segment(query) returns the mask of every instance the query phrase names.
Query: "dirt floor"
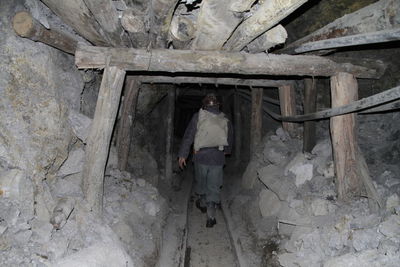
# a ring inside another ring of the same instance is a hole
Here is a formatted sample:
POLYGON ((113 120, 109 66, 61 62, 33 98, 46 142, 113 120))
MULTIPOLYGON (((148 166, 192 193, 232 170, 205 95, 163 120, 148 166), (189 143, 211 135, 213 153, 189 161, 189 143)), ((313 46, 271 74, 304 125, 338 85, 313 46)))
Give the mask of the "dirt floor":
POLYGON ((206 218, 208 217, 195 207, 195 203, 193 199, 189 202, 188 215, 188 236, 185 267, 222 267, 226 266, 233 267, 238 266, 237 262, 228 232, 226 223, 221 210, 217 210, 216 216, 217 224, 212 228, 206 228, 206 218))

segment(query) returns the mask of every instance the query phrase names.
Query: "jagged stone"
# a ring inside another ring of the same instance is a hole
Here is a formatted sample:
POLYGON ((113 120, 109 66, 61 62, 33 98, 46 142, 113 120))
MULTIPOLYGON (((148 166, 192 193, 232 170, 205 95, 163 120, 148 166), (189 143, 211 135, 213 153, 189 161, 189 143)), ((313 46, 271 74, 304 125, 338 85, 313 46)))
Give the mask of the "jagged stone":
POLYGON ((269 165, 262 168, 257 171, 260 181, 270 190, 276 194, 279 199, 285 201, 289 199, 290 197, 294 197, 295 193, 295 186, 293 180, 288 177, 282 176, 282 168, 278 166, 273 165, 269 165))
POLYGON ((277 196, 276 195, 276 194, 269 190, 264 189, 260 191, 259 198, 259 205, 260 211, 263 217, 275 216, 279 213, 281 206, 281 202, 277 196))
POLYGON ((295 176, 295 183, 297 187, 301 186, 303 184, 307 181, 311 180, 313 177, 313 164, 307 159, 303 153, 298 153, 286 167, 285 170, 285 175, 289 175, 289 172, 294 174, 295 176))
POLYGON ((390 211, 395 210, 396 207, 400 206, 400 203, 399 196, 395 193, 393 194, 387 198, 386 203, 386 210, 390 211))
POLYGON ((257 178, 257 171, 260 166, 258 162, 259 161, 253 160, 249 162, 244 173, 243 172, 242 181, 242 186, 247 189, 251 189, 254 185, 255 182, 257 178))
POLYGON ((83 166, 84 162, 85 152, 83 149, 79 148, 74 150, 70 151, 67 159, 63 164, 57 173, 57 176, 62 177, 80 172, 83 170, 83 166))
POLYGON ((147 202, 145 205, 145 211, 148 215, 152 216, 156 216, 159 211, 160 211, 160 207, 154 202, 147 202))
POLYGON ((20 211, 17 206, 17 205, 11 202, 6 201, 2 201, 0 204, 0 219, 6 223, 7 227, 11 227, 16 225, 21 212, 20 211))
POLYGON ((13 236, 13 240, 17 242, 15 243, 18 245, 26 245, 30 239, 32 235, 32 231, 30 230, 23 230, 16 232, 13 236))
POLYGON ((144 179, 140 178, 136 180, 136 182, 139 187, 143 187, 146 186, 146 181, 144 179))
POLYGON ((279 138, 281 140, 284 142, 290 139, 290 135, 281 127, 280 127, 276 130, 276 134, 279 138))
POLYGON ((388 239, 385 239, 380 242, 378 249, 381 255, 382 254, 392 256, 394 256, 399 255, 400 249, 400 244, 388 239))
POLYGON ((58 201, 56 206, 53 211, 53 213, 51 217, 50 222, 56 230, 57 229, 61 229, 66 223, 70 215, 74 208, 75 204, 75 200, 71 198, 63 198, 58 201))
POLYGON ((131 267, 135 266, 133 261, 120 245, 113 243, 96 243, 91 246, 69 256, 63 259, 56 262, 55 266, 63 267, 76 266, 122 266, 131 267))
POLYGON ((377 229, 361 229, 363 230, 358 230, 354 231, 352 235, 353 237, 353 246, 356 251, 360 251, 370 249, 375 249, 378 247, 380 240, 382 236, 375 230, 377 229))
POLYGON ((322 216, 330 214, 328 213, 332 213, 335 211, 335 207, 330 201, 323 199, 321 199, 317 198, 319 199, 314 199, 311 204, 311 209, 314 216, 322 216))
POLYGON ((367 266, 370 267, 393 266, 397 266, 400 259, 400 255, 393 256, 389 256, 384 254, 380 254, 378 250, 374 249, 370 250, 366 250, 359 253, 349 253, 333 258, 326 260, 322 267, 344 267, 342 266, 351 267, 367 266))
POLYGON ((82 142, 86 143, 87 138, 91 127, 92 119, 79 112, 74 110, 70 110, 70 112, 68 116, 68 120, 71 127, 75 136, 79 138, 82 142))
POLYGON ((51 237, 53 226, 48 222, 39 220, 36 218, 30 222, 31 227, 32 231, 32 239, 37 242, 41 243, 45 243, 49 241, 51 237))
POLYGON ((380 224, 378 230, 379 228, 379 232, 389 238, 400 238, 400 216, 398 215, 391 215, 388 219, 380 224))
POLYGON ((51 185, 51 189, 52 193, 55 197, 64 198, 72 197, 75 198, 83 198, 82 183, 82 175, 81 173, 77 173, 75 174, 69 175, 63 178, 58 179, 51 185))

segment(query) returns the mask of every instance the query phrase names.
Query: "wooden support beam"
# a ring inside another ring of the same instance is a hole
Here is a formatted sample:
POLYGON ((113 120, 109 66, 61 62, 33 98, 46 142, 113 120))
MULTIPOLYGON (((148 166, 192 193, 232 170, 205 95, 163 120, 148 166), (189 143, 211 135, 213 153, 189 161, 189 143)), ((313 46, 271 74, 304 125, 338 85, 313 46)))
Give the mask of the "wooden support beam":
POLYGON ((177 4, 180 0, 151 0, 151 10, 150 14, 153 16, 150 18, 151 24, 152 24, 150 28, 152 47, 157 48, 165 48, 167 44, 167 38, 174 11, 177 4))
POLYGON ((111 0, 83 0, 86 5, 91 12, 94 18, 100 26, 103 34, 111 45, 115 47, 132 47, 131 43, 127 34, 122 27, 118 17, 117 11, 113 5, 111 0))
POLYGON ((353 46, 380 43, 387 42, 396 41, 400 40, 400 26, 399 28, 366 33, 359 34, 342 37, 334 38, 312 42, 309 42, 301 45, 295 49, 296 54, 302 53, 319 50, 323 50, 327 49, 338 48, 353 46))
POLYGON ((236 165, 240 163, 242 155, 241 151, 242 145, 242 126, 243 128, 242 122, 242 118, 241 107, 242 105, 240 96, 236 93, 234 95, 234 134, 235 140, 234 151, 235 161, 236 165))
POLYGON ((385 30, 400 26, 400 2, 397 0, 381 0, 350 14, 348 14, 338 19, 318 30, 290 44, 277 52, 281 53, 290 54, 295 54, 295 49, 305 43, 352 35, 385 30))
POLYGON ((175 87, 173 87, 168 90, 168 97, 167 95, 168 103, 167 125, 166 132, 166 148, 165 171, 165 175, 166 179, 170 184, 172 181, 172 173, 173 167, 172 169, 173 157, 173 152, 174 130, 174 122, 175 106, 175 102, 176 92, 175 87))
POLYGON ((135 118, 136 110, 137 99, 140 87, 140 82, 136 78, 132 76, 128 76, 126 80, 124 93, 124 97, 122 105, 121 118, 119 124, 117 140, 118 164, 118 168, 124 172, 127 168, 128 159, 131 141, 131 134, 133 123, 135 118))
POLYGON ((262 115, 263 93, 263 89, 261 88, 253 88, 251 92, 252 92, 251 113, 251 118, 250 141, 250 155, 253 156, 258 146, 261 142, 262 136, 262 115))
MULTIPOLYGON (((289 85, 279 86, 279 93, 280 105, 281 113, 283 116, 287 116, 296 115, 295 90, 293 86, 289 85)), ((283 129, 288 132, 290 136, 294 137, 296 135, 297 129, 297 125, 293 123, 287 122, 282 122, 283 129)))
POLYGON ((123 84, 125 76, 125 71, 115 66, 109 67, 107 66, 104 70, 102 81, 99 92, 93 121, 87 141, 85 159, 85 163, 83 169, 83 185, 85 197, 88 203, 90 210, 97 213, 102 213, 103 199, 103 192, 104 174, 109 151, 111 137, 117 114, 123 84))
POLYGON ((203 84, 226 85, 248 86, 251 87, 279 87, 279 86, 293 83, 293 81, 287 80, 278 80, 256 79, 245 79, 227 78, 205 77, 183 76, 178 77, 174 76, 173 77, 167 76, 136 76, 142 83, 159 84, 169 84, 167 83, 176 84, 203 84))
MULTIPOLYGON (((359 177, 358 158, 358 145, 356 127, 356 119, 355 114, 348 114, 330 118, 330 128, 332 143, 334 163, 336 178, 336 184, 338 195, 338 200, 347 201, 354 197, 360 197, 363 188, 361 178, 359 177)), ((331 78, 331 91, 332 107, 335 107, 348 104, 358 99, 358 88, 357 81, 353 75, 346 73, 339 73, 331 78)))
POLYGON ((231 0, 230 4, 229 5, 229 10, 234 11, 232 12, 240 13, 244 12, 249 11, 251 7, 256 1, 257 0, 231 0))
POLYGON ((258 53, 267 51, 271 48, 275 47, 277 45, 285 43, 286 40, 288 36, 286 30, 283 26, 279 24, 261 35, 247 45, 247 48, 250 53, 258 53))
POLYGON ((204 0, 201 4, 200 11, 198 15, 196 24, 197 30, 191 48, 194 50, 220 50, 233 31, 242 19, 242 18, 228 8, 227 7, 232 4, 232 0, 204 0))
POLYGON ((42 0, 42 2, 48 6, 63 22, 70 26, 78 33, 94 45, 105 46, 109 46, 109 41, 106 36, 102 32, 102 28, 92 15, 90 11, 87 7, 83 0, 70 0, 66 1, 62 0, 42 0))
POLYGON ((271 0, 269 1, 263 1, 255 12, 247 19, 240 24, 235 30, 224 46, 224 50, 235 51, 240 51, 248 44, 253 40, 271 28, 276 25, 282 20, 293 12, 308 0, 289 0, 285 1, 277 0, 271 0))
MULTIPOLYGON (((316 112, 317 96, 316 80, 307 77, 304 81, 304 88, 305 92, 304 101, 304 113, 307 114, 316 112)), ((311 152, 314 147, 316 143, 316 121, 306 121, 304 122, 303 145, 303 152, 311 152)))
POLYGON ((67 33, 63 33, 57 30, 47 29, 43 26, 36 20, 26 11, 16 13, 13 19, 13 27, 15 31, 19 36, 47 44, 48 45, 70 54, 74 54, 77 46, 77 41, 67 33))
POLYGON ((107 55, 111 56, 111 65, 118 66, 130 71, 150 71, 174 73, 179 72, 206 73, 246 74, 283 75, 331 76, 339 72, 348 72, 360 78, 377 78, 377 71, 375 70, 349 64, 339 64, 325 58, 316 56, 302 56, 254 54, 237 53, 218 51, 203 51, 171 50, 167 49, 161 50, 145 50, 130 48, 112 48, 85 46, 78 46, 75 56, 75 63, 80 68, 104 68, 107 55))

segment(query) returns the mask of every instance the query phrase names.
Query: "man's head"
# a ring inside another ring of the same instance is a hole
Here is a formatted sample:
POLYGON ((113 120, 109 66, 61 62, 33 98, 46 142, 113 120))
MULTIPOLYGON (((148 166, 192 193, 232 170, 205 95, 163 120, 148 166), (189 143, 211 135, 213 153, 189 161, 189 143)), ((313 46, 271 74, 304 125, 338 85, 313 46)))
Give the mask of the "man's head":
POLYGON ((216 95, 213 93, 209 93, 204 97, 202 101, 203 107, 218 107, 220 103, 219 102, 216 95))

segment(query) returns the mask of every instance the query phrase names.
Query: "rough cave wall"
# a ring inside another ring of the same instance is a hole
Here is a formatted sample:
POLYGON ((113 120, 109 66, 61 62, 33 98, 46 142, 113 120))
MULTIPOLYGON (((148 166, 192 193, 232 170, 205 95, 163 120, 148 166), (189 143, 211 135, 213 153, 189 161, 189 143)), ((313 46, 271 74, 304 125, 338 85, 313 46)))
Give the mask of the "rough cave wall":
POLYGON ((132 130, 131 141, 128 164, 128 170, 134 174, 143 178, 147 181, 156 186, 160 177, 164 173, 160 170, 165 166, 165 152, 166 118, 168 108, 165 96, 168 91, 168 85, 158 85, 142 84, 140 90, 138 97, 134 126, 132 130))
POLYGON ((72 135, 67 119, 69 110, 80 110, 80 96, 83 86, 83 80, 80 73, 74 66, 74 58, 48 46, 25 39, 16 36, 11 25, 12 18, 16 12, 26 9, 22 0, 13 1, 7 0, 1 2, 0 17, 0 29, 1 33, 0 44, 0 147, 0 176, 2 197, 17 200, 19 204, 18 208, 21 212, 20 219, 27 222, 35 215, 44 220, 48 220, 54 203, 48 189, 43 181, 52 177, 66 158, 68 154, 68 149, 72 139, 72 135))
MULTIPOLYGON (((360 146, 364 153, 373 175, 380 173, 385 170, 391 170, 396 171, 400 152, 400 146, 398 136, 400 131, 398 124, 392 122, 399 120, 399 115, 396 111, 383 114, 367 115, 359 115, 358 118, 359 125, 358 129, 360 146)), ((309 34, 342 16, 353 12, 361 8, 378 1, 375 0, 362 0, 358 1, 344 0, 324 0, 320 1, 310 1, 285 20, 289 38, 288 43, 309 34)), ((399 84, 400 78, 400 65, 397 59, 400 55, 399 42, 381 44, 364 46, 352 47, 337 51, 333 55, 340 57, 363 58, 367 58, 384 61, 388 66, 383 76, 378 80, 358 79, 359 89, 359 98, 361 98, 375 94, 394 87, 399 84)), ((331 107, 330 90, 330 82, 329 78, 317 79, 317 110, 327 109, 331 107)), ((317 122, 317 138, 321 139, 329 135, 329 120, 323 120, 317 122)))

